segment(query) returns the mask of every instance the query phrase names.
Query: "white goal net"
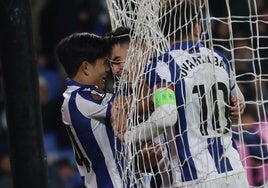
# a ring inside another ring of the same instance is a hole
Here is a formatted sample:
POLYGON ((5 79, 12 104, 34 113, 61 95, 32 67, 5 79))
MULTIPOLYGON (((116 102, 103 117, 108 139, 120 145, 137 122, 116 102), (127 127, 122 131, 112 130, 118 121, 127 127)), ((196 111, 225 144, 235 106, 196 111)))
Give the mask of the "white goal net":
MULTIPOLYGON (((264 0, 119 0, 106 0, 113 30, 121 26, 129 27, 132 31, 129 36, 131 40, 129 46, 123 72, 118 82, 118 95, 127 95, 127 101, 122 102, 122 108, 126 109, 126 134, 125 139, 122 143, 123 149, 118 150, 118 157, 124 160, 120 167, 122 171, 122 180, 126 187, 164 187, 197 186, 214 187, 211 185, 229 185, 229 179, 224 182, 216 182, 216 184, 202 184, 223 177, 228 177, 233 173, 240 173, 239 166, 234 165, 240 162, 244 168, 248 182, 251 187, 268 187, 268 127, 267 118, 268 96, 268 2, 264 0), (172 126, 165 126, 166 121, 171 121, 172 112, 167 112, 168 116, 163 118, 160 114, 152 115, 157 108, 165 103, 172 104, 165 94, 157 95, 157 86, 167 88, 172 85, 176 95, 177 123, 172 126), (239 91, 235 89, 235 84, 239 87, 244 97, 246 107, 242 116, 238 114, 235 119, 230 117, 230 109, 232 105, 231 96, 236 94, 240 99, 239 91), (220 80, 225 78, 223 72, 228 72, 230 79, 228 83, 220 80), (233 158, 237 149, 239 156, 239 162, 233 158), (164 157, 158 162, 153 161, 160 154, 164 157), (147 161, 140 160, 146 155, 151 156, 147 161), (182 6, 182 2, 190 6, 190 10, 182 6), (180 20, 175 20, 177 14, 181 16, 180 20), (194 28, 196 22, 199 27, 194 28), (233 74, 229 70, 229 64, 233 74), (227 137, 233 137, 230 141, 227 137), (226 58, 227 63, 222 59, 226 58), (144 150, 148 146, 149 150, 144 150), (199 68, 200 63, 203 67, 199 68)), ((125 116, 123 112, 118 114, 118 118, 125 116)))

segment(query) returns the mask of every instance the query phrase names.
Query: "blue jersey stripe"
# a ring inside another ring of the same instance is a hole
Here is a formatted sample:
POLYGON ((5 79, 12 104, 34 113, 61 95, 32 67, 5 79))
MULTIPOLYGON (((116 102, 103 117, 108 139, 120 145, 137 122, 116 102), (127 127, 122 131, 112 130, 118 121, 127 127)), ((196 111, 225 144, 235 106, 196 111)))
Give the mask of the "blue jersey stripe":
MULTIPOLYGON (((184 107, 183 103, 184 105, 185 96, 179 95, 181 96, 178 95, 179 91, 176 96, 176 101, 177 99, 179 117, 180 123, 175 125, 175 131, 176 135, 183 135, 181 136, 176 137, 176 142, 178 150, 178 153, 181 165, 181 178, 183 182, 198 179, 198 177, 195 164, 194 163, 190 150, 188 139, 187 130, 187 125, 184 107)), ((185 87, 184 86, 183 81, 179 81, 181 82, 176 83, 176 87, 175 88, 180 90, 185 87), (182 86, 180 83, 182 82, 182 86)), ((185 94, 185 92, 182 93, 185 94)))
POLYGON ((186 118, 184 106, 186 98, 185 93, 185 85, 184 80, 179 79, 180 75, 179 74, 176 70, 178 69, 178 65, 173 61, 173 58, 169 64, 170 69, 172 82, 175 83, 175 90, 181 91, 176 93, 176 101, 178 108, 179 120, 180 120, 179 124, 177 123, 175 127, 175 131, 176 135, 183 135, 181 136, 176 137, 176 142, 178 150, 178 153, 181 165, 181 177, 182 181, 190 181, 196 179, 198 179, 198 177, 195 164, 191 154, 188 139, 186 118))
POLYGON ((223 146, 221 142, 221 137, 216 137, 218 138, 209 138, 207 139, 208 147, 209 152, 214 161, 216 168, 219 174, 222 173, 230 171, 234 170, 233 169, 232 167, 229 159, 223 155, 224 153, 223 146))
MULTIPOLYGON (((122 179, 122 169, 124 166, 123 167, 124 160, 122 158, 118 158, 118 153, 122 153, 123 151, 122 146, 120 141, 116 138, 115 137, 113 130, 112 131, 111 126, 107 126, 106 129, 109 141, 111 146, 111 151, 112 149, 113 156, 116 162, 117 168, 122 179)), ((110 124, 110 123, 107 119, 106 124, 106 125, 110 124)))
MULTIPOLYGON (((110 119, 111 112, 111 108, 112 108, 111 104, 109 103, 107 107, 106 116, 107 119, 110 119)), ((111 103, 114 99, 115 95, 114 94, 110 100, 111 103)))

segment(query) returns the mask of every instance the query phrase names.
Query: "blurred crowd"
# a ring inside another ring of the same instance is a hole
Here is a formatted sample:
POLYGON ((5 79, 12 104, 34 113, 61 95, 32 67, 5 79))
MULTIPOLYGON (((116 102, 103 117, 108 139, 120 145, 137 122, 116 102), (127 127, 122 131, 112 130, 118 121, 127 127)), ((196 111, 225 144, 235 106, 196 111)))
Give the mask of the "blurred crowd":
POLYGON ((264 0, 246 1, 243 0, 229 1, 228 9, 224 0, 216 1, 210 0, 211 4, 211 16, 216 18, 212 22, 213 42, 214 48, 225 54, 229 59, 234 69, 239 86, 245 98, 246 104, 246 109, 239 122, 234 122, 233 129, 233 135, 239 151, 242 162, 247 172, 247 175, 250 185, 256 187, 268 187, 268 126, 267 122, 268 98, 268 37, 268 2, 264 0), (242 127, 237 126, 238 123, 242 123, 242 127), (232 17, 226 17, 231 13, 232 17))
MULTIPOLYGON (((243 162, 248 172, 248 177, 252 186, 259 186, 264 184, 268 179, 268 127, 267 123, 268 95, 268 0, 262 0, 248 1, 242 0, 230 1, 229 10, 224 0, 210 0, 212 23, 213 43, 215 48, 223 53, 227 56, 234 66, 238 82, 245 97, 247 108, 242 118, 243 131, 234 125, 234 137, 239 147, 243 162), (232 17, 226 17, 231 13, 232 17), (245 18, 249 14, 253 16, 245 18), (254 3, 250 6, 248 2, 254 3)), ((56 58, 55 53, 55 47, 61 38, 75 32, 92 32, 99 35, 103 35, 107 32, 111 30, 109 15, 107 9, 105 0, 31 0, 34 38, 36 49, 37 61, 38 65, 40 98, 43 122, 44 138, 45 148, 48 160, 49 172, 49 187, 72 188, 79 188, 83 187, 80 177, 77 171, 70 143, 65 129, 62 123, 60 107, 63 99, 61 95, 65 88, 65 75, 56 58)), ((10 176, 10 168, 8 151, 7 132, 7 126, 5 116, 4 98, 2 89, 0 86, 0 188, 12 188, 12 182, 10 176)))
MULTIPOLYGON (((49 188, 79 188, 83 187, 81 179, 76 167, 70 141, 64 126, 61 120, 61 105, 63 100, 62 93, 65 89, 65 74, 55 55, 55 47, 60 40, 70 34, 76 32, 92 32, 99 35, 103 35, 110 30, 110 22, 105 0, 31 0, 32 18, 32 25, 34 41, 38 66, 40 99, 42 113, 45 149, 48 163, 49 183, 49 188)), ((8 150, 7 131, 7 127, 5 115, 4 99, 2 87, 0 93, 0 188, 12 188, 12 182, 10 176, 10 170, 8 150)))

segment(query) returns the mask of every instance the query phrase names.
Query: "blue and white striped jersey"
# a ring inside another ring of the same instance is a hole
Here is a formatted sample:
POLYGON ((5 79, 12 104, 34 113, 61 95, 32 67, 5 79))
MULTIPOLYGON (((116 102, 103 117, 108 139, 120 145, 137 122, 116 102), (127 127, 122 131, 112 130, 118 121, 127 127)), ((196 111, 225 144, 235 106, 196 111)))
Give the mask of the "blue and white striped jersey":
POLYGON ((97 86, 89 85, 82 85, 70 79, 67 79, 67 90, 63 93, 64 99, 62 107, 62 117, 64 124, 66 124, 69 136, 71 140, 79 172, 84 179, 85 186, 92 188, 101 187, 99 188, 122 187, 121 175, 118 166, 120 163, 115 156, 115 148, 120 150, 120 142, 116 140, 112 129, 108 121, 110 117, 110 110, 111 108, 110 101, 113 100, 113 95, 108 93, 104 93, 99 90, 97 86))
POLYGON ((145 70, 146 83, 152 88, 158 87, 162 84, 171 83, 174 87, 176 98, 178 116, 178 120, 176 124, 173 128, 173 132, 166 135, 169 142, 169 154, 173 179, 173 186, 177 187, 184 185, 188 185, 194 182, 203 182, 242 172, 244 171, 235 144, 232 139, 231 124, 229 116, 230 99, 231 95, 239 95, 239 99, 244 99, 238 87, 235 82, 231 68, 227 59, 220 53, 211 51, 200 43, 191 41, 174 44, 170 50, 161 56, 154 59, 148 64, 145 70))

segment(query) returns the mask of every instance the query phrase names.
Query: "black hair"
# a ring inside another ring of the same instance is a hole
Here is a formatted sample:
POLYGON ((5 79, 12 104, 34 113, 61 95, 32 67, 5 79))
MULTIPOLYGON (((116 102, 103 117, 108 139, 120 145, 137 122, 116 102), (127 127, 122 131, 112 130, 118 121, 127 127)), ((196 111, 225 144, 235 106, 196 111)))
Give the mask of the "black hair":
POLYGON ((85 33, 76 33, 72 34, 61 40, 57 46, 56 50, 58 58, 60 62, 63 66, 67 74, 70 78, 73 78, 77 73, 83 61, 86 61, 90 63, 94 64, 96 60, 100 58, 104 58, 108 56, 110 49, 110 45, 106 40, 99 36, 91 33, 87 33, 83 32, 85 33))
POLYGON ((130 41, 130 40, 132 33, 131 29, 129 27, 121 26, 119 27, 114 30, 110 32, 105 34, 106 38, 110 41, 111 46, 115 45, 116 44, 121 44, 119 45, 123 44, 131 42, 130 41))
POLYGON ((192 31, 193 27, 194 24, 199 22, 201 14, 200 8, 197 2, 198 1, 191 2, 191 0, 167 0, 169 1, 165 1, 160 10, 159 15, 160 16, 159 25, 165 36, 168 37, 174 36, 175 41, 176 40, 181 40, 187 36, 192 31))

